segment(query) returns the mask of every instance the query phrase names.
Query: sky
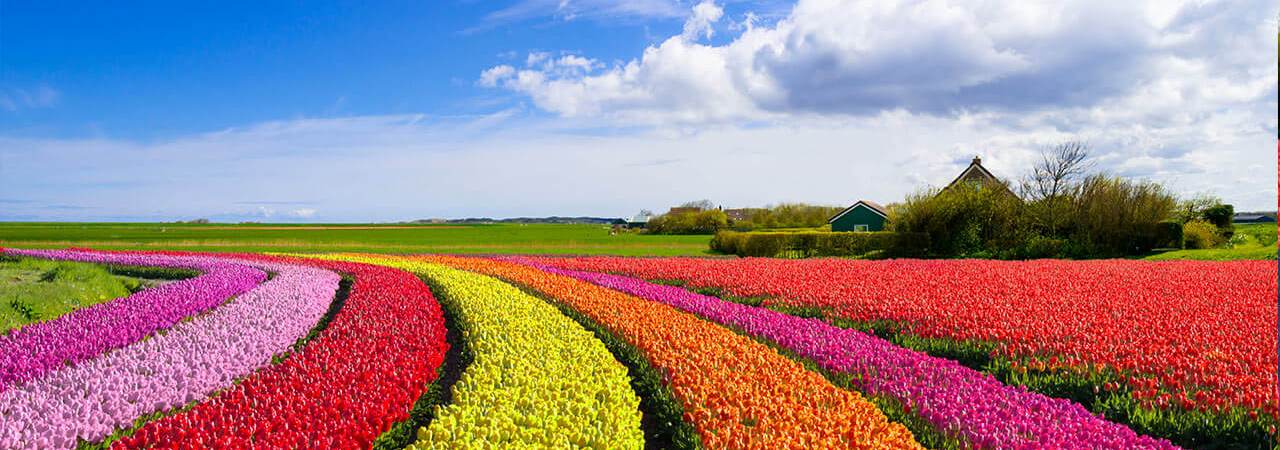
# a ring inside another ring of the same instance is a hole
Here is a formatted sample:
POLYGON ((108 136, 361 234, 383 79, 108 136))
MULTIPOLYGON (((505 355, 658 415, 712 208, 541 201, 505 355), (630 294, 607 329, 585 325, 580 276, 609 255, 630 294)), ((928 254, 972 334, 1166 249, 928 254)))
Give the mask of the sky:
POLYGON ((1073 139, 1089 143, 1099 171, 1162 183, 1178 195, 1213 194, 1243 210, 1275 210, 1277 203, 1277 3, 1269 0, 1051 1, 867 0, 734 1, 730 0, 465 0, 358 2, 0 2, 0 221, 146 221, 383 222, 431 218, 547 216, 626 216, 704 198, 729 208, 798 201, 842 206, 863 199, 892 204, 917 191, 949 182, 977 155, 997 176, 1016 181, 1045 147, 1073 139))

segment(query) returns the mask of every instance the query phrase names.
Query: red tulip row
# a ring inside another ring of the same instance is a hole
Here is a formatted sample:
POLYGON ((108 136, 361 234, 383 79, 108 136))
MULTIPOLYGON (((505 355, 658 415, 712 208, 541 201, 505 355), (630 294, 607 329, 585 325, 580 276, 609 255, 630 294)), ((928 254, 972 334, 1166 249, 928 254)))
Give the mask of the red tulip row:
POLYGON ((424 284, 412 274, 400 270, 364 264, 254 255, 235 255, 242 258, 311 266, 348 274, 355 279, 347 300, 325 329, 298 352, 280 363, 255 373, 238 384, 187 411, 149 423, 132 435, 115 442, 113 448, 250 448, 368 448, 374 439, 396 422, 406 419, 412 406, 434 380, 447 348, 444 319, 439 305, 424 284))
POLYGON ((893 321, 915 336, 997 343, 998 354, 1035 370, 1071 369, 1110 373, 1125 381, 1134 398, 1149 407, 1218 412, 1240 408, 1276 416, 1277 268, 1276 261, 1203 262, 1087 261, 1029 261, 1025 262, 897 260, 892 261, 659 258, 546 258, 539 261, 567 269, 620 273, 650 279, 679 279, 697 287, 717 287, 736 297, 768 296, 766 303, 825 308, 838 316, 864 322, 893 321))

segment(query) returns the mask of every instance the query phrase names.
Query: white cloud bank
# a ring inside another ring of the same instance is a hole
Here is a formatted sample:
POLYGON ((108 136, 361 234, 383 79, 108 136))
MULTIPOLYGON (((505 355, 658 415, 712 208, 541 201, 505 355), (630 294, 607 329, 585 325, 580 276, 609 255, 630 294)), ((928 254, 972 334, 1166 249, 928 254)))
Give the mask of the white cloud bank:
POLYGON ((1253 101, 1274 92, 1274 53, 1259 50, 1272 46, 1275 4, 1263 1, 1117 1, 1011 2, 919 0, 801 0, 787 17, 770 26, 751 26, 723 46, 699 42, 711 36, 724 11, 709 0, 695 5, 681 33, 645 50, 639 58, 584 72, 564 72, 559 65, 497 66, 485 72, 484 85, 499 86, 529 96, 540 108, 569 117, 606 115, 625 121, 696 123, 772 118, 800 114, 874 114, 894 108, 942 116, 985 110, 1017 112, 1047 108, 1093 107, 1157 83, 1171 89, 1199 89, 1197 100, 1253 101))
MULTIPOLYGON (((1019 148, 1013 158, 1024 161, 1038 147, 1071 137, 1089 140, 1102 160, 1101 167, 1128 176, 1175 180, 1178 188, 1212 190, 1232 198, 1247 183, 1268 193, 1272 201, 1249 200, 1252 207, 1274 206, 1277 75, 1274 45, 1277 5, 1267 1, 1113 1, 1015 2, 923 0, 800 0, 786 17, 766 26, 754 23, 752 14, 720 28, 742 32, 723 43, 705 43, 721 21, 722 11, 708 0, 692 8, 682 33, 646 49, 629 61, 571 68, 545 58, 524 67, 500 65, 486 71, 481 84, 525 96, 538 107, 566 119, 697 132, 714 126, 793 127, 852 126, 883 115, 935 118, 981 128, 982 138, 961 143, 938 138, 934 151, 945 154, 999 152, 1001 148, 1019 148)), ((828 143, 873 159, 888 150, 856 142, 828 143)))

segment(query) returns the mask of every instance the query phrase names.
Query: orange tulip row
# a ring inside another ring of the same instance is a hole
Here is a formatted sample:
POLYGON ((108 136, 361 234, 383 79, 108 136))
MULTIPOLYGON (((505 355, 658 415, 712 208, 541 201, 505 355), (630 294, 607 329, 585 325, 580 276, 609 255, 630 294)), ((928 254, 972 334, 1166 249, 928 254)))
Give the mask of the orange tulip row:
POLYGON ((922 448, 904 426, 890 422, 880 410, 855 392, 842 389, 764 345, 677 309, 571 278, 512 263, 467 257, 425 256, 420 259, 502 278, 546 294, 588 317, 637 348, 660 371, 685 410, 685 419, 696 428, 706 448, 855 448, 859 449, 922 448))

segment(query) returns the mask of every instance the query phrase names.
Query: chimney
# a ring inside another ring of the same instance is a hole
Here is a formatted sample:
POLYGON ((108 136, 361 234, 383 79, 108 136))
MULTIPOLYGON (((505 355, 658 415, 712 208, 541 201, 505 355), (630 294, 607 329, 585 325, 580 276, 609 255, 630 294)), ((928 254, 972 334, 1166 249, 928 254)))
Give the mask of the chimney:
POLYGON ((975 156, 972 161, 972 164, 976 165, 980 165, 981 163, 981 159, 979 156, 975 156))

